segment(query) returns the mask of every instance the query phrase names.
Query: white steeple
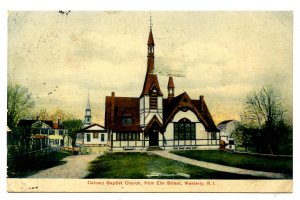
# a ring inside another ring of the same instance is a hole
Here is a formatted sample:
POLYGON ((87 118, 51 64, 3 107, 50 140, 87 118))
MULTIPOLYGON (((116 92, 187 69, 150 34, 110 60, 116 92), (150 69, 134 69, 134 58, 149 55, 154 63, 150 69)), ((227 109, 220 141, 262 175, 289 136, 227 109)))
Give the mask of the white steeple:
POLYGON ((84 125, 85 127, 91 125, 92 123, 91 109, 90 106, 89 91, 88 89, 88 94, 87 103, 85 111, 85 116, 84 125))

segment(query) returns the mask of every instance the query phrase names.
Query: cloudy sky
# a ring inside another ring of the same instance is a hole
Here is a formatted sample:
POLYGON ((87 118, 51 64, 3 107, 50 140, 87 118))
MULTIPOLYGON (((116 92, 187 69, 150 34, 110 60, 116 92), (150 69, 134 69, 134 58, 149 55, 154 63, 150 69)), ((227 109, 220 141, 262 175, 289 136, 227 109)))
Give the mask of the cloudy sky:
MULTIPOLYGON (((16 81, 29 88, 36 103, 36 111, 45 107, 50 114, 58 107, 83 119, 87 96, 89 90, 94 123, 104 124, 105 96, 109 96, 113 90, 117 96, 139 97, 142 88, 146 70, 147 42, 149 31, 149 12, 71 12, 66 15, 58 12, 34 12, 10 12, 8 18, 8 80, 16 81)), ((167 88, 168 74, 173 74, 176 95, 186 91, 191 98, 198 99, 199 95, 203 95, 216 123, 228 119, 239 119, 240 114, 245 96, 250 92, 258 89, 267 84, 271 84, 275 86, 281 91, 288 118, 292 119, 292 82, 293 24, 293 12, 152 12, 153 31, 155 43, 155 65, 162 91, 167 96, 167 88)))

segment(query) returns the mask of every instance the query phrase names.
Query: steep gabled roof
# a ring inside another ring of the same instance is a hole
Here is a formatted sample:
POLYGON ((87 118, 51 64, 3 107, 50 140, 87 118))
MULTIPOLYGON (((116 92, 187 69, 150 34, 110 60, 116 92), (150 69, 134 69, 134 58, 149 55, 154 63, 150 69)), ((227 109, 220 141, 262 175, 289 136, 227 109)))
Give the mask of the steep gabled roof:
POLYGON ((219 131, 216 127, 216 126, 212 118, 204 100, 203 101, 203 110, 201 110, 200 105, 200 100, 191 100, 189 96, 188 96, 186 92, 183 93, 175 97, 170 101, 166 99, 164 99, 164 125, 165 127, 170 123, 177 112, 184 109, 191 110, 198 118, 203 124, 206 130, 210 132, 219 131))
POLYGON ((157 89, 158 93, 159 96, 163 96, 163 95, 160 88, 158 81, 157 76, 154 74, 147 73, 146 76, 144 83, 143 89, 141 95, 141 96, 145 95, 149 95, 149 93, 154 86, 157 89))
POLYGON ((115 132, 129 132, 127 131, 136 132, 142 132, 142 129, 140 128, 139 113, 139 98, 127 97, 114 97, 108 96, 106 97, 105 108, 105 125, 106 129, 109 129, 114 131, 115 132), (131 117, 132 119, 132 125, 122 125, 122 117, 131 117), (114 108, 112 108, 112 98, 114 98, 114 108), (111 119, 112 114, 114 115, 113 119, 111 119))
POLYGON ((163 126, 155 114, 154 116, 149 122, 144 130, 146 133, 150 127, 151 127, 156 123, 158 127, 159 130, 162 131, 164 127, 163 126))

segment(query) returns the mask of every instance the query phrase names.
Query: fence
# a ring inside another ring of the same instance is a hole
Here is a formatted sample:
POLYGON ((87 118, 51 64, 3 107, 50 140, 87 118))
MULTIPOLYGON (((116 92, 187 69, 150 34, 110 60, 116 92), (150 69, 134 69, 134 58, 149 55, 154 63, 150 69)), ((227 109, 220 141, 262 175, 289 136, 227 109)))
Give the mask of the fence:
POLYGON ((62 147, 48 147, 50 148, 45 148, 45 149, 28 152, 21 154, 10 156, 7 157, 7 163, 8 167, 12 167, 18 164, 21 164, 25 162, 29 162, 32 160, 39 158, 43 156, 45 156, 53 152, 54 152, 58 151, 62 149, 62 147))

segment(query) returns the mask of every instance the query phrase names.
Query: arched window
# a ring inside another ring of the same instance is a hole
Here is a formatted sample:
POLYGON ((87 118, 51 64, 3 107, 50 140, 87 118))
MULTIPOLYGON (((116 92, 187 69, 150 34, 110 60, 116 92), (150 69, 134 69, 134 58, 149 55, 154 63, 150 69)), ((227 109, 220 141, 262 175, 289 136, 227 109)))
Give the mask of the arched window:
POLYGON ((192 122, 186 118, 184 118, 180 120, 179 121, 174 123, 174 140, 192 140, 196 139, 196 134, 195 123, 192 122))

